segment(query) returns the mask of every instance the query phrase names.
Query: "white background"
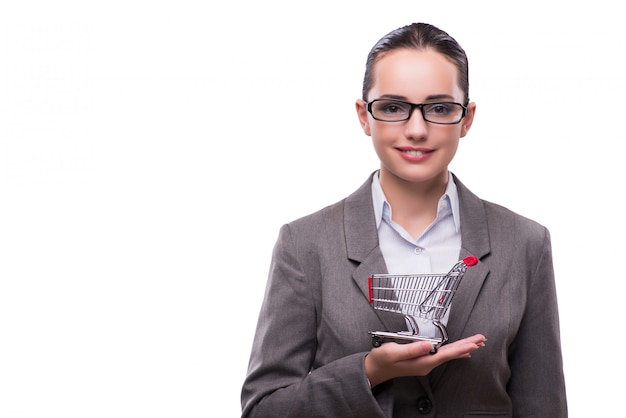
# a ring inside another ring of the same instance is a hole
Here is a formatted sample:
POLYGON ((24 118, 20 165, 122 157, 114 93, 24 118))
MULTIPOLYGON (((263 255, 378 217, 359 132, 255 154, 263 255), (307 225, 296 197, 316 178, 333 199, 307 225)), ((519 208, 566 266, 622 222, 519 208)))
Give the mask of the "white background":
POLYGON ((622 151, 626 70, 622 59, 626 29, 616 2, 526 2, 318 1, 314 2, 236 1, 92 1, 4 1, 0 7, 0 417, 234 417, 240 415, 239 398, 272 248, 281 224, 341 199, 358 187, 378 164, 368 138, 362 134, 354 110, 368 50, 386 32, 413 21, 431 22, 455 36, 470 57, 470 96, 479 106, 473 129, 463 142, 451 169, 476 193, 545 224, 552 233, 561 316, 563 348, 571 417, 615 416, 624 390, 613 383, 624 375, 622 289, 624 244, 622 151))

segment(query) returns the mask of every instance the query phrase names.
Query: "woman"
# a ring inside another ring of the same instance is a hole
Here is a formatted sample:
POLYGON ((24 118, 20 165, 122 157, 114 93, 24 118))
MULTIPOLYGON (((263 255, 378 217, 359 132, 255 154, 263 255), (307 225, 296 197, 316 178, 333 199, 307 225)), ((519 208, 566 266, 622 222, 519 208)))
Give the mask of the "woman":
POLYGON ((362 98, 355 106, 364 133, 370 136, 381 165, 359 189, 342 201, 282 227, 273 254, 267 286, 242 395, 243 417, 413 417, 418 416, 567 417, 556 297, 549 232, 543 226, 472 194, 448 169, 461 139, 470 131, 477 105, 469 101, 468 67, 465 52, 451 36, 430 24, 411 24, 389 33, 374 46, 367 59, 362 98), (374 310, 367 299, 367 277, 374 273, 446 273, 459 258, 471 255, 479 257, 478 265, 467 270, 445 319, 451 342, 430 355, 431 342, 387 343, 373 349, 369 330, 407 328, 401 315, 374 310))

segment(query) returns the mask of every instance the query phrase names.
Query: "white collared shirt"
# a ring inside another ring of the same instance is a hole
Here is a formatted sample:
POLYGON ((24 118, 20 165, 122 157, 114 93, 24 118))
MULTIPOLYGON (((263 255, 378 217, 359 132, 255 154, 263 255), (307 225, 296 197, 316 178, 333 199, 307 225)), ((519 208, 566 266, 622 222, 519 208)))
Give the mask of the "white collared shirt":
MULTIPOLYGON (((416 240, 401 226, 392 220, 392 209, 384 194, 380 183, 378 174, 373 176, 372 194, 376 223, 378 231, 379 243, 389 274, 400 274, 447 273, 456 263, 460 257, 461 241, 459 203, 457 188, 450 173, 446 191, 439 200, 436 219, 432 222, 416 240)), ((424 325, 420 324, 420 331, 430 332, 431 323, 424 325)), ((449 314, 449 310, 441 321, 446 325, 449 314)))

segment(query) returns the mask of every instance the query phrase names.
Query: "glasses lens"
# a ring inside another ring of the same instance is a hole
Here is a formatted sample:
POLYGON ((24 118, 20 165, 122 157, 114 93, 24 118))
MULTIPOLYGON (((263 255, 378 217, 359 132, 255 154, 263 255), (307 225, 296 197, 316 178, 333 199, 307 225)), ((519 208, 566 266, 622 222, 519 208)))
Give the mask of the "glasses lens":
POLYGON ((433 103, 425 104, 423 108, 423 115, 426 120, 434 123, 447 124, 451 124, 459 122, 463 116, 463 108, 460 104, 447 102, 442 103, 433 103))
POLYGON ((401 102, 389 100, 378 100, 373 102, 371 107, 372 115, 377 119, 385 121, 400 121, 408 119, 411 107, 409 104, 401 102))

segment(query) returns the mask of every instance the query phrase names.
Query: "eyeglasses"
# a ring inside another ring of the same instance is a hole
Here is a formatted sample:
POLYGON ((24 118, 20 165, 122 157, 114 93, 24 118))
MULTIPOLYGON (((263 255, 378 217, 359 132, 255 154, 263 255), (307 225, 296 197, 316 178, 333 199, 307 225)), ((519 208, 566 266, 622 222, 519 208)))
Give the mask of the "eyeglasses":
POLYGON ((409 120, 415 108, 419 108, 425 121, 437 124, 458 124, 467 113, 467 108, 459 103, 451 102, 437 102, 418 104, 400 100, 390 99, 375 99, 367 104, 367 109, 374 119, 386 122, 399 122, 409 120))

